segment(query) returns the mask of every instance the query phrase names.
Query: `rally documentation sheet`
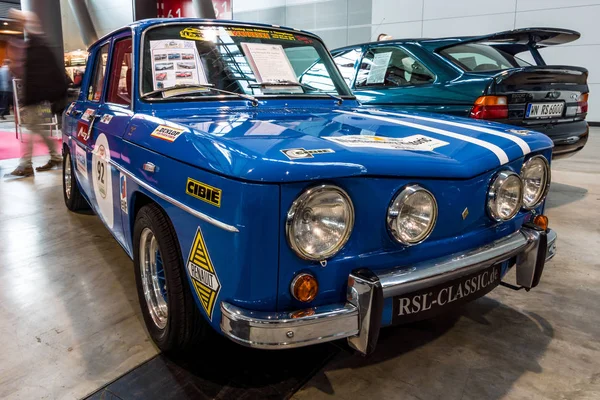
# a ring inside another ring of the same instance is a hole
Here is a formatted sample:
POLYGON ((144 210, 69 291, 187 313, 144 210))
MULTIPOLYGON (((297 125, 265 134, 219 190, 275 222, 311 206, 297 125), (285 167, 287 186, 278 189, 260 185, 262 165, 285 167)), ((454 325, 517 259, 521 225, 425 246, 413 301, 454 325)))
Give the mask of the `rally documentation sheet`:
MULTIPOLYGON (((296 75, 288 58, 282 46, 275 44, 251 43, 241 43, 243 51, 253 72, 258 83, 275 83, 284 81, 296 83, 298 82, 296 75)), ((272 93, 284 91, 287 93, 303 93, 302 87, 298 86, 276 87, 278 86, 265 86, 262 90, 266 93, 272 93)))
POLYGON ((182 84, 207 84, 207 79, 194 41, 190 40, 155 40, 150 42, 153 79, 154 90, 171 87, 182 84))

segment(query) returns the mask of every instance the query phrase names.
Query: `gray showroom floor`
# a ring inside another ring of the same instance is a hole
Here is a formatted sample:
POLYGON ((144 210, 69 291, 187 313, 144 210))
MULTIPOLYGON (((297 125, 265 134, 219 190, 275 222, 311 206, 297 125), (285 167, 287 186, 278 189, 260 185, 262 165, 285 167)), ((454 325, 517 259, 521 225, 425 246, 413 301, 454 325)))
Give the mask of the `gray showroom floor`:
MULTIPOLYGON (((559 233, 558 254, 546 270, 539 287, 528 293, 500 288, 456 313, 429 321, 383 330, 376 353, 365 359, 348 351, 342 342, 335 344, 334 357, 321 368, 311 372, 312 378, 293 396, 298 399, 340 398, 417 399, 600 399, 600 170, 600 128, 594 128, 586 150, 572 158, 555 162, 553 166, 553 181, 547 208, 551 226, 559 233)), ((53 170, 30 178, 14 180, 0 178, 0 341, 0 399, 81 399, 156 355, 157 351, 148 338, 139 311, 131 262, 95 215, 69 213, 63 205, 60 170, 53 170)), ((272 363, 294 363, 299 353, 282 353, 272 363)), ((11 170, 16 160, 0 161, 0 177, 11 170)), ((231 355, 231 363, 244 362, 250 364, 259 352, 240 360, 231 355)), ((211 397, 225 398, 224 392, 212 388, 211 397)), ((169 398, 168 393, 155 393, 158 398, 169 398)), ((46 158, 37 158, 36 164, 44 163, 46 158)))

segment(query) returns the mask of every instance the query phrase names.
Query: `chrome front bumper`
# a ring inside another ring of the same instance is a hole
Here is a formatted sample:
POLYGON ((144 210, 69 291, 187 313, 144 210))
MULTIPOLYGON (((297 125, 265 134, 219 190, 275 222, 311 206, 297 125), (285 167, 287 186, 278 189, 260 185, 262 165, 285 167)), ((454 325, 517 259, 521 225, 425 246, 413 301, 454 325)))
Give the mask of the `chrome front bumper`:
POLYGON ((282 312, 257 312, 240 308, 226 302, 221 303, 221 330, 230 339, 246 346, 265 349, 280 349, 304 346, 338 339, 346 337, 350 346, 367 355, 375 348, 381 324, 384 299, 413 292, 471 274, 516 257, 517 285, 530 290, 539 283, 544 264, 556 254, 556 233, 552 230, 544 232, 531 227, 523 227, 520 231, 484 246, 469 251, 419 263, 411 266, 375 272, 365 269, 353 271, 348 278, 348 294, 346 303, 315 307, 294 318, 294 313, 282 312))

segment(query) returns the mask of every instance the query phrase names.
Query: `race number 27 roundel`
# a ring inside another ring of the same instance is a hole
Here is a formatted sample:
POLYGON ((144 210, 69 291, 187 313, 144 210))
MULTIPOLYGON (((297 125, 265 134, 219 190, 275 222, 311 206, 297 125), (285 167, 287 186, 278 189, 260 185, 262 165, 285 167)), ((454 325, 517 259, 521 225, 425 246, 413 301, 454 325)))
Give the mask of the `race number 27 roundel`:
POLYGON ((113 199, 111 173, 109 161, 110 159, 110 151, 108 141, 105 135, 101 133, 96 140, 92 156, 91 179, 93 183, 94 193, 98 207, 98 211, 106 224, 109 228, 113 229, 113 217, 114 213, 113 206, 113 199))

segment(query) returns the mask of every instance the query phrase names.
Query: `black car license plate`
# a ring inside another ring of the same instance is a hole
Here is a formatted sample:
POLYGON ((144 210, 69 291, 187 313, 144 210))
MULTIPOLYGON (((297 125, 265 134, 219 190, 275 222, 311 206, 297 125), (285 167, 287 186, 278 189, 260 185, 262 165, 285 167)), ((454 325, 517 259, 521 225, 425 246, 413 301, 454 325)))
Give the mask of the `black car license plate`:
POLYGON ((418 291, 393 297, 393 307, 392 324, 398 324, 405 323, 430 318, 446 309, 460 305, 482 296, 494 289, 500 282, 501 264, 497 264, 478 272, 455 279, 436 286, 431 287, 418 291))

